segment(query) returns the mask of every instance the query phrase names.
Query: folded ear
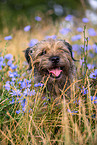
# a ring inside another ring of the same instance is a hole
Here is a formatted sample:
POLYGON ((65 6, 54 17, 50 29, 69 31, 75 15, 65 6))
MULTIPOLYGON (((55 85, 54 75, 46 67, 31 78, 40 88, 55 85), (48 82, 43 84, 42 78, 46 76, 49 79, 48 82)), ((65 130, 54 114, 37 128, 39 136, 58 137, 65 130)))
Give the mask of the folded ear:
POLYGON ((73 61, 77 61, 73 58, 72 51, 72 47, 69 43, 64 41, 64 43, 67 47, 69 50, 71 54, 71 59, 72 57, 73 61))
POLYGON ((31 61, 32 54, 31 56, 32 52, 32 48, 30 47, 23 51, 24 53, 25 51, 25 57, 29 65, 28 71, 29 70, 33 69, 32 68, 31 61))

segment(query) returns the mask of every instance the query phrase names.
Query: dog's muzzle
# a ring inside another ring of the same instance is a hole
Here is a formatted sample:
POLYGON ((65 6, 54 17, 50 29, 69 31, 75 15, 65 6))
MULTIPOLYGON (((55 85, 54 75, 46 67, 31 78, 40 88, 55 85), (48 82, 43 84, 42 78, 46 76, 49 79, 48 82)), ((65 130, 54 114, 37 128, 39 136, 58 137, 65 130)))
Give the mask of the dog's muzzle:
POLYGON ((60 57, 58 56, 53 56, 49 58, 51 59, 50 60, 52 63, 52 68, 48 69, 48 71, 50 75, 52 78, 56 78, 56 79, 60 77, 62 73, 62 71, 61 67, 58 66, 59 60, 60 62, 60 57))

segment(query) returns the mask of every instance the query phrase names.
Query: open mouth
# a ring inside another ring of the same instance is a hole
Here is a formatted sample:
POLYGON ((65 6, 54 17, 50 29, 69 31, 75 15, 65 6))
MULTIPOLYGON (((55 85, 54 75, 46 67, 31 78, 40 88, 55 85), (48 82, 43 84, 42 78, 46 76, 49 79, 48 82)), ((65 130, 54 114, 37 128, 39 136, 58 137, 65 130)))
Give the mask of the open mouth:
POLYGON ((51 74, 50 77, 55 78, 56 78, 56 79, 61 77, 62 73, 62 68, 58 67, 59 68, 53 68, 48 70, 49 74, 51 74))

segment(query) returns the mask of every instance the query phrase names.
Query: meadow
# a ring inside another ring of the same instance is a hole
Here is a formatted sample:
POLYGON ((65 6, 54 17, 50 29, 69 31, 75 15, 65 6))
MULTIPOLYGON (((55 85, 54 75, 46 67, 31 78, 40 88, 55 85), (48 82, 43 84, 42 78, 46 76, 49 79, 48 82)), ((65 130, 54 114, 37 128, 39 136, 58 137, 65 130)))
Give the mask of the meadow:
POLYGON ((24 29, 16 31, 17 30, 13 29, 10 35, 4 36, 9 33, 5 27, 2 37, 0 34, 0 139, 1 145, 52 145, 92 145, 90 144, 97 145, 97 30, 96 26, 92 25, 88 18, 78 19, 71 15, 68 15, 59 21, 56 21, 53 25, 53 23, 50 19, 46 21, 39 17, 35 17, 35 23, 31 25, 27 25, 24 29), (72 45, 73 54, 74 58, 79 61, 75 61, 76 69, 76 77, 75 81, 71 84, 72 90, 72 96, 73 97, 69 98, 65 95, 67 90, 61 90, 62 94, 55 99, 48 97, 49 92, 43 98, 42 94, 47 82, 35 84, 34 81, 34 71, 32 66, 32 71, 30 74, 26 71, 28 66, 24 56, 23 50, 30 46, 31 47, 39 41, 43 39, 49 39, 47 38, 60 39, 64 39, 72 45), (49 103, 49 98, 51 100, 49 103), (63 99, 60 98, 63 96, 63 99))

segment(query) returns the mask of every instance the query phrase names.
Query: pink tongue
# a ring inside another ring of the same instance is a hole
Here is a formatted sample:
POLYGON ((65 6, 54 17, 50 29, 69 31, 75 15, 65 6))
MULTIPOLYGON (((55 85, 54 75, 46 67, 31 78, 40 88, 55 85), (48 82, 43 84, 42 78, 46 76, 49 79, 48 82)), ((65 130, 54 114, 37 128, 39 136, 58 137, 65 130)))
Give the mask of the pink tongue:
POLYGON ((63 70, 61 70, 57 68, 55 69, 53 69, 48 72, 51 73, 55 75, 57 78, 59 76, 62 71, 63 70))

